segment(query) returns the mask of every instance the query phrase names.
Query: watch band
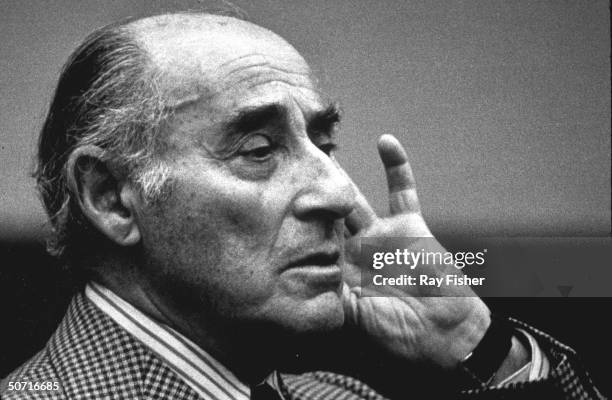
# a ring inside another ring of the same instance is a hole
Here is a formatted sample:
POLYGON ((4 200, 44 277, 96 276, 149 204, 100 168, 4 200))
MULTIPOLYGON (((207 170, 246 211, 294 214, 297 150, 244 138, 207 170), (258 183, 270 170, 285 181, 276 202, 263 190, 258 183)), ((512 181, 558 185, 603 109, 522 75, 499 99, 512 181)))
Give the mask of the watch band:
POLYGON ((487 384, 494 378, 496 373, 509 353, 512 342, 513 330, 507 319, 492 313, 490 325, 485 334, 474 350, 461 361, 460 367, 472 377, 482 384, 487 384))

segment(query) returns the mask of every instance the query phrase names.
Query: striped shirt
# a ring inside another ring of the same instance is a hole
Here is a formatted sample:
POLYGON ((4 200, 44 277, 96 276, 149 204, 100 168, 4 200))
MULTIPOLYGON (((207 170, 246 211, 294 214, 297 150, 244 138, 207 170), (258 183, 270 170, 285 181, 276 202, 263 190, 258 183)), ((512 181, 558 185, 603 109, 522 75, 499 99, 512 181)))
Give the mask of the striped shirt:
POLYGON ((500 387, 512 383, 532 381, 548 377, 550 366, 549 362, 534 337, 522 329, 518 329, 516 334, 520 335, 519 340, 522 339, 524 343, 531 355, 530 361, 505 379, 496 386, 500 387))
POLYGON ((152 319, 102 285, 91 282, 85 288, 85 296, 126 331, 131 334, 155 353, 188 385, 203 398, 215 400, 248 400, 250 396, 250 388, 238 380, 235 375, 197 345, 175 330, 166 325, 152 319))

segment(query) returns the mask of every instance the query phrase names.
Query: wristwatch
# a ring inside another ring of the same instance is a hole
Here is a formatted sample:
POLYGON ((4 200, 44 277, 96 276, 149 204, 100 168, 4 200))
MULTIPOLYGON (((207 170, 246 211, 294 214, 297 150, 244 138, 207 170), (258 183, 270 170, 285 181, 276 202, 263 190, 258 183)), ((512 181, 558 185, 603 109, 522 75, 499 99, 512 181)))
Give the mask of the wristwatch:
POLYGON ((482 385, 488 385, 495 377, 496 373, 506 358, 511 348, 513 333, 513 328, 505 317, 500 316, 496 314, 491 314, 491 322, 485 334, 474 350, 465 357, 459 364, 460 369, 472 378, 482 385))

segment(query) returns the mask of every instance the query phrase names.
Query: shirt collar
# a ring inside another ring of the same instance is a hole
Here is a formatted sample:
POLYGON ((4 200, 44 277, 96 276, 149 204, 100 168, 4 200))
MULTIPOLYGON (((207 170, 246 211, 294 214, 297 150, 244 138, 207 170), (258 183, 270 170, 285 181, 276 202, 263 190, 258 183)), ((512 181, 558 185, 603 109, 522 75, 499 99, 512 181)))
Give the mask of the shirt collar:
POLYGON ((203 398, 218 400, 248 400, 250 396, 250 389, 236 378, 233 374, 205 351, 180 333, 166 325, 152 319, 102 285, 90 281, 85 288, 85 296, 125 330, 163 359, 170 368, 188 385, 203 398))

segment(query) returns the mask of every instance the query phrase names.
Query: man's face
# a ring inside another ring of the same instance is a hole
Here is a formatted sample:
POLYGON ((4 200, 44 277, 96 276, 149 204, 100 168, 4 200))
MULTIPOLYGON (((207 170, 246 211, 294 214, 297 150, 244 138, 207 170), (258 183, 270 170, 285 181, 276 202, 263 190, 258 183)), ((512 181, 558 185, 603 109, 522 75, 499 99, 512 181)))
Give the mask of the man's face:
POLYGON ((177 309, 205 320, 211 316, 235 322, 249 321, 270 323, 295 331, 321 330, 340 326, 344 320, 339 295, 343 246, 343 218, 353 209, 354 193, 350 182, 333 157, 337 116, 334 109, 322 102, 311 81, 307 65, 295 50, 278 38, 262 31, 250 32, 222 30, 199 37, 197 32, 182 33, 163 43, 151 44, 150 51, 166 72, 171 101, 177 111, 169 123, 167 160, 171 170, 169 197, 153 207, 143 209, 138 216, 151 286, 177 309))

